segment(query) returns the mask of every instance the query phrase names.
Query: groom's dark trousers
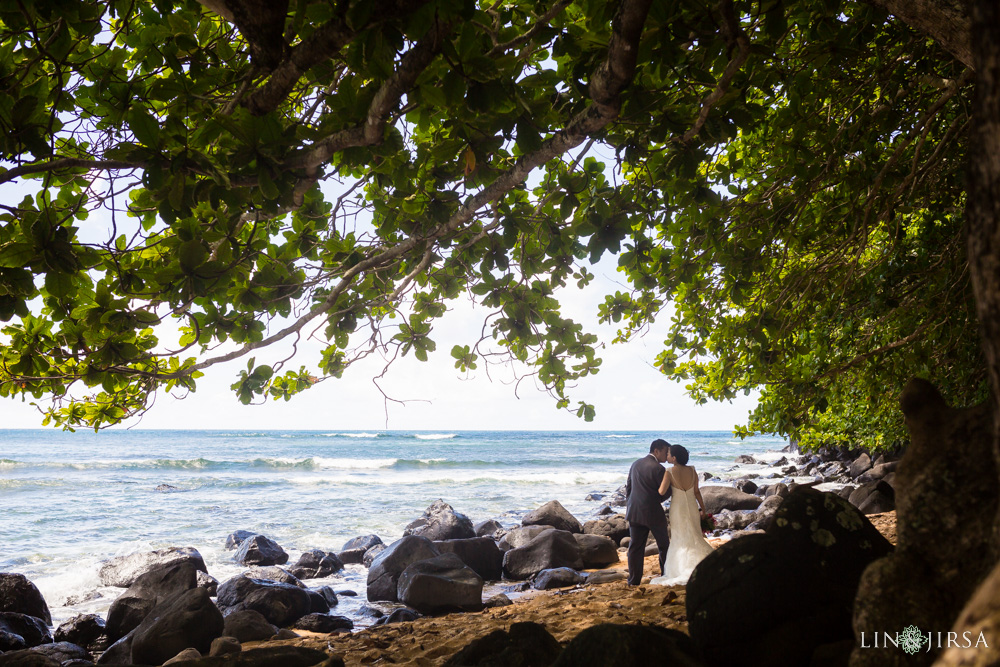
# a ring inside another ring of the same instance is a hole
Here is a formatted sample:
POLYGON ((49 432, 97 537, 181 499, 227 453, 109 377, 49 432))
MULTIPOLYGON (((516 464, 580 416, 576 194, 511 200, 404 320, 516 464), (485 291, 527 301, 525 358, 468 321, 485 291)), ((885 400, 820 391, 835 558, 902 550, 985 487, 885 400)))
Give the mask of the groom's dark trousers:
POLYGON ((643 574, 645 548, 650 531, 655 538, 659 552, 660 573, 662 575, 669 542, 667 522, 662 503, 668 496, 662 496, 657 492, 664 475, 664 469, 651 453, 633 463, 630 469, 626 486, 627 507, 625 519, 629 522, 630 540, 627 557, 629 574, 627 584, 632 585, 640 585, 643 574))

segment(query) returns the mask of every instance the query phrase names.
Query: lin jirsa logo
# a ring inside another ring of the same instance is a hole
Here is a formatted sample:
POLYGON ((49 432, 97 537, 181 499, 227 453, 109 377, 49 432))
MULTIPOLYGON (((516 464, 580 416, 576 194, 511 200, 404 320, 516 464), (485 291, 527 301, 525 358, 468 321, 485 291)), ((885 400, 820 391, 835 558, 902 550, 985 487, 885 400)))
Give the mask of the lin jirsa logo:
POLYGON ((977 637, 974 633, 967 631, 962 633, 952 632, 923 632, 915 625, 909 625, 900 632, 894 634, 886 632, 878 633, 861 633, 861 648, 899 648, 911 656, 923 650, 928 653, 932 648, 944 649, 949 648, 989 648, 984 633, 980 632, 977 637))

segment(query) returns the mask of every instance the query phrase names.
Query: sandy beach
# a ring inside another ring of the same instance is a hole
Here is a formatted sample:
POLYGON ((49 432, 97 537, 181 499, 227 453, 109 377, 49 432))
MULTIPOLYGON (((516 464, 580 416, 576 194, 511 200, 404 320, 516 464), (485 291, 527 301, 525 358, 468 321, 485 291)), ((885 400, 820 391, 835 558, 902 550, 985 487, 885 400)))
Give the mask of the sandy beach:
MULTIPOLYGON (((285 640, 280 643, 326 650, 342 657, 348 666, 386 664, 426 667, 440 665, 473 640, 498 629, 508 629, 512 623, 529 621, 541 624, 563 645, 587 627, 606 622, 622 624, 653 624, 687 632, 686 588, 643 585, 632 589, 620 581, 608 584, 588 585, 552 591, 526 593, 509 606, 489 609, 479 612, 420 618, 414 621, 376 627, 350 634, 331 635, 299 633, 305 635, 298 639, 285 640)), ((887 512, 867 516, 877 529, 894 545, 896 540, 896 512, 887 512)), ((645 562, 646 580, 658 573, 657 556, 649 556, 645 562)), ((245 648, 274 645, 280 642, 246 643, 245 648)), ((623 553, 621 560, 613 569, 627 569, 623 553)), ((723 543, 723 539, 711 539, 715 546, 723 543)))

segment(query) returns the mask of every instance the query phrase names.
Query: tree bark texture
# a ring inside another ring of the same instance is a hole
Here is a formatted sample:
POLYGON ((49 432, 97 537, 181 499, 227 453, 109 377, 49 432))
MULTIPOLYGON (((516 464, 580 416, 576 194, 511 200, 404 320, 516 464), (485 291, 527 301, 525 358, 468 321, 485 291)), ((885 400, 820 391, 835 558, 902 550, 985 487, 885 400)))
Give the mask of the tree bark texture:
POLYGON ((966 4, 963 0, 867 0, 870 4, 882 8, 922 34, 929 35, 957 59, 968 67, 975 67, 972 47, 971 20, 966 4))

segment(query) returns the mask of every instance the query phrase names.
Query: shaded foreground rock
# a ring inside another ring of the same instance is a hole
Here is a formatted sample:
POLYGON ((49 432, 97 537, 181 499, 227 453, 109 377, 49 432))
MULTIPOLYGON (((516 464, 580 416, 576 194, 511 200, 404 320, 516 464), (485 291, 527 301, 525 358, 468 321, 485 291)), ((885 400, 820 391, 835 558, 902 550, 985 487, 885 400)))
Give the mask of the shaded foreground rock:
POLYGON ((239 653, 221 656, 203 657, 199 659, 173 663, 180 667, 314 667, 320 665, 324 667, 343 667, 343 660, 337 656, 330 656, 321 650, 298 646, 278 645, 257 648, 245 649, 239 653))
POLYGON ((575 534, 574 537, 580 549, 581 558, 585 569, 593 569, 606 567, 619 562, 619 557, 616 543, 609 538, 601 535, 583 534, 575 534))
POLYGON ((808 664, 814 650, 823 645, 853 638, 851 619, 853 602, 861 574, 868 564, 890 552, 892 547, 858 510, 836 494, 819 492, 809 487, 799 487, 790 493, 775 513, 773 522, 764 534, 753 534, 725 544, 701 561, 687 585, 687 605, 690 634, 709 664, 721 667, 740 663, 767 666, 808 664))
MULTIPOLYGON (((633 667, 639 665, 669 665, 673 667, 701 667, 702 663, 698 649, 689 637, 680 631, 651 625, 630 625, 600 624, 581 631, 561 652, 553 667, 633 667)), ((731 664, 753 664, 740 662, 731 664)))
POLYGON ((549 667, 557 658, 561 650, 559 643, 542 625, 531 622, 512 623, 509 630, 496 630, 471 642, 455 654, 444 663, 445 667, 549 667))
MULTIPOLYGON (((984 582, 998 560, 994 524, 998 508, 997 472, 992 441, 993 425, 988 403, 969 409, 951 409, 931 384, 923 380, 911 380, 899 398, 911 441, 894 474, 897 515, 897 551, 871 565, 864 573, 855 604, 854 627, 856 636, 883 628, 902 629, 912 624, 934 632, 952 629, 976 589, 984 582)), ((911 657, 892 648, 855 648, 851 663, 858 667, 881 665, 929 665, 939 656, 939 647, 932 644, 929 651, 920 651, 911 657)))

